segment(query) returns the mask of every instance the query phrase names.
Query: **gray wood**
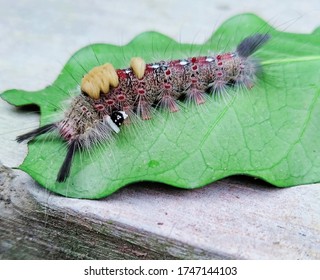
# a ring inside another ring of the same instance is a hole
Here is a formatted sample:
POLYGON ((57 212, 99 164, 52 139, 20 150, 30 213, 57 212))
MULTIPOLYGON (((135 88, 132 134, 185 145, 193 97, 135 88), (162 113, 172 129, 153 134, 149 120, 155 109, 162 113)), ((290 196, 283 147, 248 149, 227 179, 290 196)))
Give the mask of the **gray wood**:
MULTIPOLYGON (((75 199, 65 199, 47 192, 31 182, 33 195, 29 193, 26 184, 21 182, 21 177, 8 168, 1 166, 0 171, 0 259, 179 259, 183 258, 192 259, 201 259, 220 258, 225 257, 176 240, 172 240, 155 232, 151 232, 128 223, 124 223, 109 215, 104 217, 88 214, 86 205, 82 205, 83 212, 78 208, 82 202, 75 199), (77 208, 71 209, 62 204, 73 205, 77 208)), ((133 219, 130 213, 126 212, 126 219, 133 219)), ((164 222, 157 222, 154 227, 159 227, 164 222)), ((91 201, 87 201, 90 207, 94 206, 91 201)), ((98 205, 102 202, 92 202, 98 205)))
POLYGON ((53 194, 36 185, 30 178, 2 166, 1 171, 0 214, 0 256, 4 259, 18 258, 27 259, 41 258, 112 259, 231 259, 320 259, 320 189, 318 185, 303 186, 289 189, 279 189, 257 183, 247 178, 238 177, 231 179, 226 179, 198 190, 183 190, 171 188, 158 184, 138 184, 129 186, 106 199, 95 201, 64 198, 53 194))

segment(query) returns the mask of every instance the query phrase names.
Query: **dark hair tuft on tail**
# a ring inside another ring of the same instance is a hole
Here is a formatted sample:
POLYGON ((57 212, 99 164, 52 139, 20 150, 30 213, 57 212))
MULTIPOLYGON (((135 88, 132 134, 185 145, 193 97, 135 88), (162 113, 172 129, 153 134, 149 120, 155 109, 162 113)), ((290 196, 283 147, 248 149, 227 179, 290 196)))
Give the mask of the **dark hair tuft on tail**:
POLYGON ((256 51, 272 37, 268 34, 256 34, 254 35, 246 38, 238 45, 236 50, 239 56, 246 58, 253 54, 256 51))

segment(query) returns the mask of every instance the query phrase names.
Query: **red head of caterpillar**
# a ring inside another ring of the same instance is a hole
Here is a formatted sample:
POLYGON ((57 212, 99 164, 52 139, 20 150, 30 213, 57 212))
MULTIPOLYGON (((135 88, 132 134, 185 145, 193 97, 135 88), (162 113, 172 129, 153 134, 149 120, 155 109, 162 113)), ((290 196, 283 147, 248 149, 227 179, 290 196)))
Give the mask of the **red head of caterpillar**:
POLYGON ((162 108, 176 113, 179 109, 177 100, 200 104, 205 103, 205 95, 213 95, 218 92, 223 92, 227 86, 242 85, 248 88, 252 87, 257 75, 261 68, 259 62, 249 56, 270 39, 268 34, 257 34, 243 40, 238 46, 234 52, 225 53, 212 56, 203 56, 177 60, 156 62, 147 64, 140 58, 131 59, 131 68, 115 70, 111 64, 107 64, 94 68, 82 79, 81 94, 74 98, 63 119, 55 123, 48 124, 18 137, 17 141, 31 140, 40 135, 54 130, 58 131, 60 136, 68 143, 68 151, 57 177, 57 182, 63 182, 68 178, 73 158, 76 152, 85 149, 98 142, 110 139, 114 133, 118 133, 125 119, 136 115, 144 120, 151 119, 151 107, 162 108))

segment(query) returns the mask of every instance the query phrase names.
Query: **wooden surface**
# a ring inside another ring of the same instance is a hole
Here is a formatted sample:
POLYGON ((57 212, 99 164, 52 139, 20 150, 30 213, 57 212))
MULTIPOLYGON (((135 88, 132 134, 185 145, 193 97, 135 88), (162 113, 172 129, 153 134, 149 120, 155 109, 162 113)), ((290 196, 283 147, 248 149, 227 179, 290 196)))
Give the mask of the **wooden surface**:
MULTIPOLYGON (((27 174, 0 165, 0 259, 142 259, 320 259, 320 185, 313 185, 284 189, 277 189, 258 180, 242 177, 227 178, 198 190, 183 190, 148 182, 128 186, 108 198, 97 201, 70 199, 55 195, 38 186, 27 174)), ((309 32, 319 25, 319 17, 312 10, 319 10, 318 1, 309 1, 306 6, 297 1, 290 1, 291 9, 305 15, 302 19, 288 14, 288 3, 274 1, 274 6, 263 0, 251 7, 240 4, 223 4, 219 2, 203 1, 195 6, 194 1, 139 1, 116 1, 112 4, 102 6, 96 1, 78 1, 76 8, 73 1, 29 1, 27 6, 24 1, 7 2, 0 1, 0 33, 2 40, 0 47, 0 92, 12 88, 31 90, 41 89, 52 82, 72 53, 90 43, 99 42, 125 44, 142 31, 155 30, 185 42, 203 42, 221 22, 235 14, 249 11, 254 12, 268 20, 277 17, 275 21, 278 26, 292 19, 293 23, 284 27, 290 31, 309 32)), ((17 110, 0 100, 0 160, 6 166, 14 167, 21 163, 26 153, 26 145, 16 145, 14 137, 37 125, 37 114, 17 110)))
POLYGON ((261 259, 320 259, 320 253, 320 189, 317 185, 283 189, 278 189, 246 178, 238 177, 226 179, 201 189, 189 191, 171 188, 158 184, 147 184, 132 185, 105 199, 97 201, 70 199, 54 195, 39 187, 26 176, 17 174, 10 169, 1 166, 0 213, 0 224, 1 232, 0 255, 2 259, 13 258, 32 259, 36 258, 107 259, 261 259))

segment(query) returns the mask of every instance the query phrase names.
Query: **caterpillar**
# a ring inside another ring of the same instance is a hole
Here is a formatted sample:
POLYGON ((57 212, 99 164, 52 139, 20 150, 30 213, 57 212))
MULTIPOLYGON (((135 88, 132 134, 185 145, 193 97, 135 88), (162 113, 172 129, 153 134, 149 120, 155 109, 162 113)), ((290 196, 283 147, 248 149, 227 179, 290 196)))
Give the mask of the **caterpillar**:
POLYGON ((48 132, 57 131, 59 135, 68 145, 67 153, 56 178, 56 182, 64 182, 69 177, 73 158, 76 153, 102 141, 109 141, 115 133, 119 133, 122 124, 129 123, 133 116, 137 116, 143 120, 149 120, 152 116, 152 108, 159 108, 173 112, 179 111, 178 100, 199 105, 205 102, 206 95, 212 95, 225 92, 227 87, 240 85, 250 89, 253 85, 257 76, 261 71, 261 66, 258 60, 250 56, 270 39, 269 34, 256 34, 245 39, 237 46, 236 51, 209 56, 192 57, 185 59, 147 63, 142 58, 136 57, 131 59, 130 67, 125 69, 116 69, 109 63, 94 68, 84 76, 81 82, 81 93, 73 99, 63 119, 57 122, 48 124, 17 137, 17 142, 29 141, 48 132))

